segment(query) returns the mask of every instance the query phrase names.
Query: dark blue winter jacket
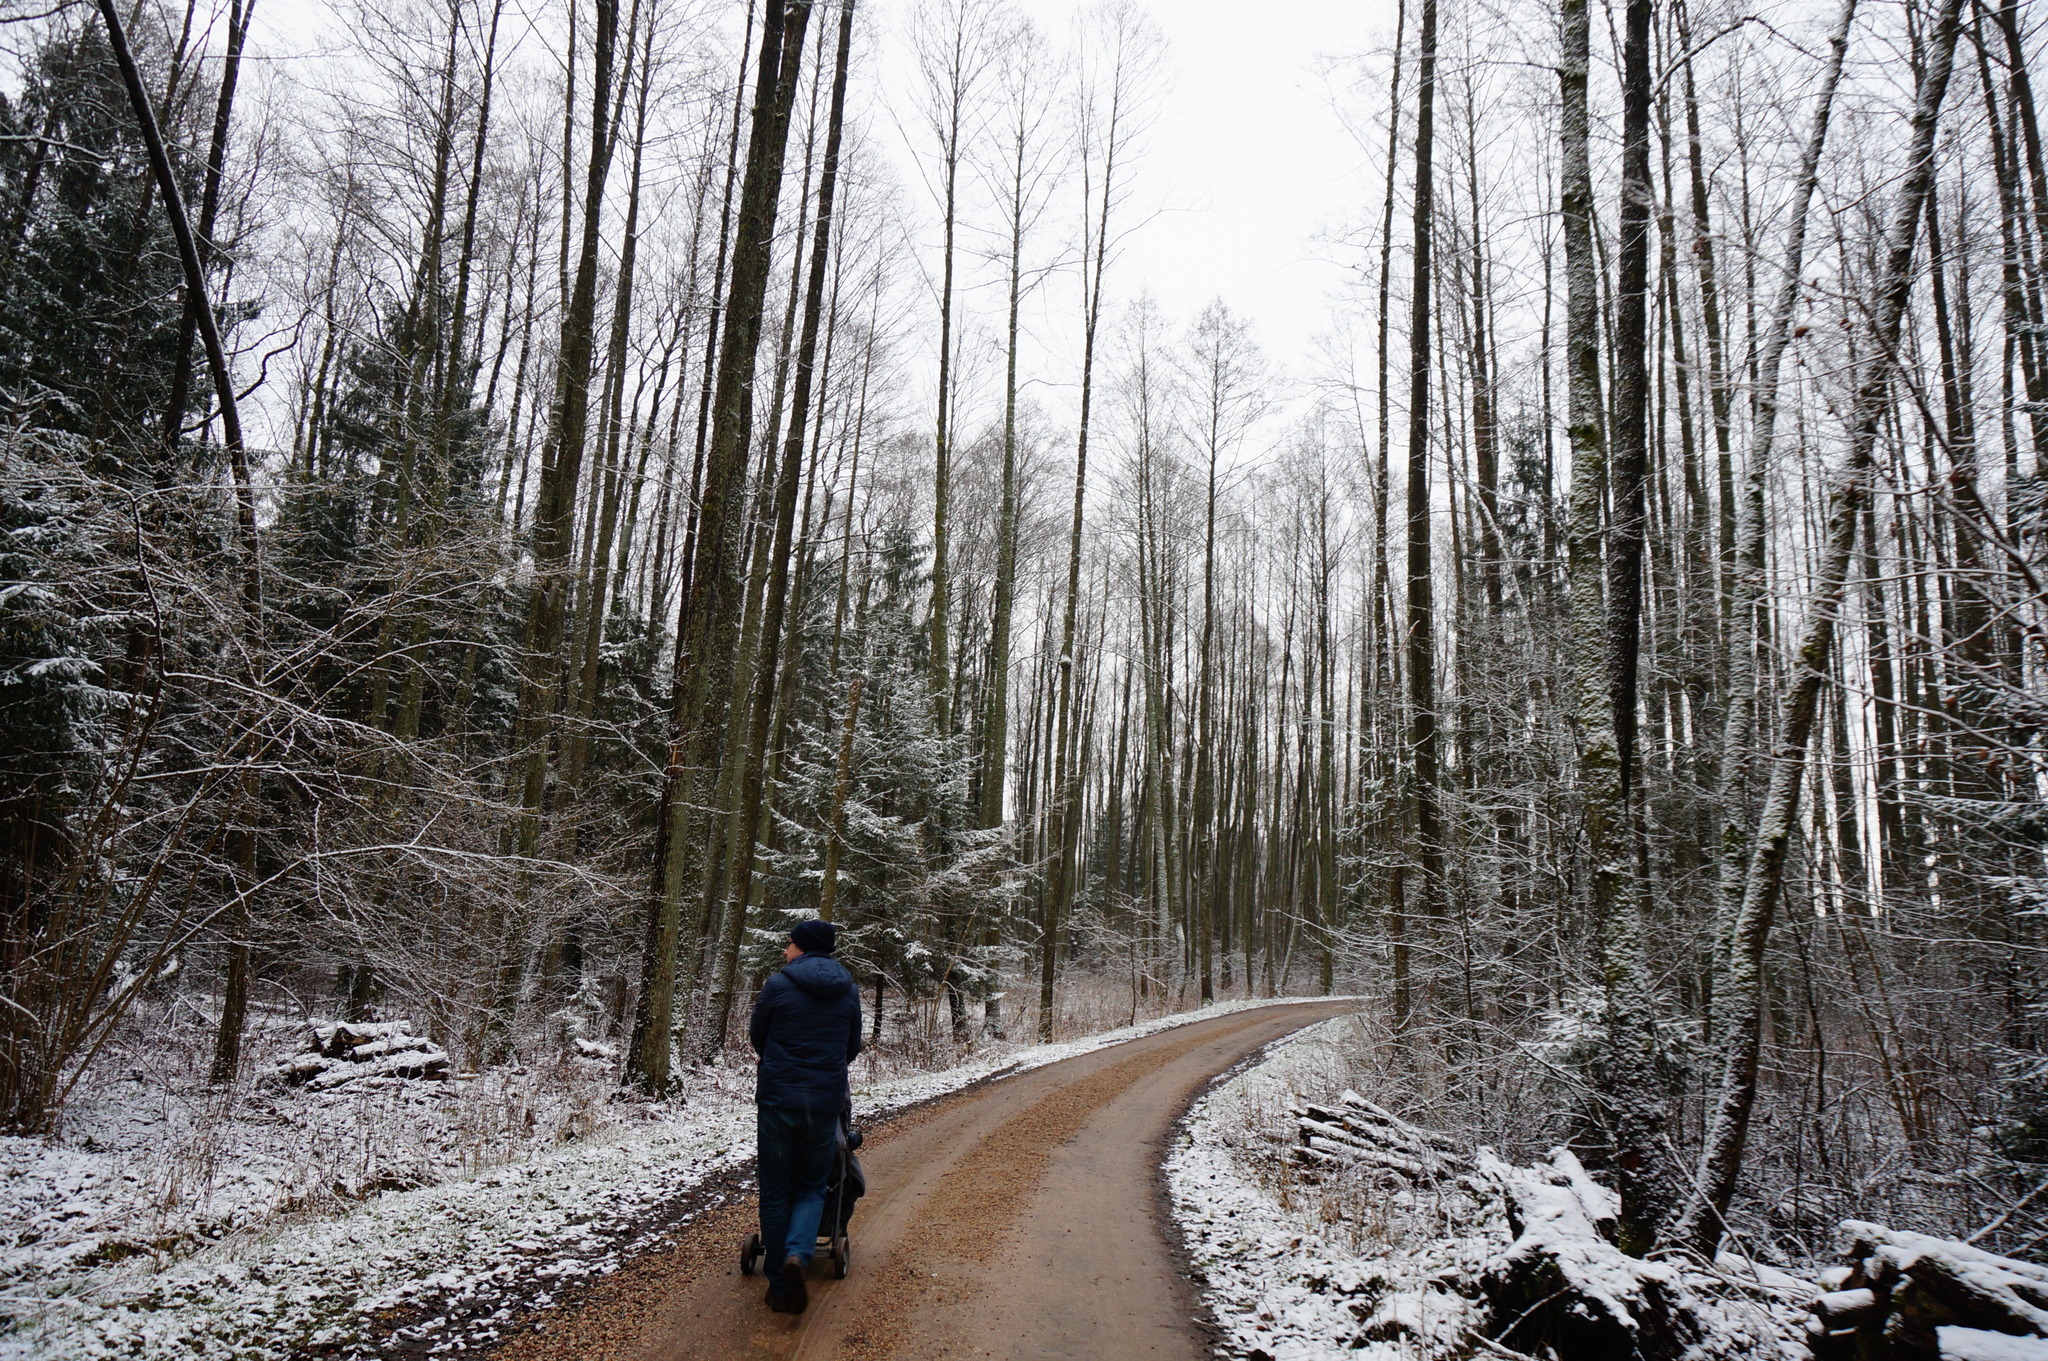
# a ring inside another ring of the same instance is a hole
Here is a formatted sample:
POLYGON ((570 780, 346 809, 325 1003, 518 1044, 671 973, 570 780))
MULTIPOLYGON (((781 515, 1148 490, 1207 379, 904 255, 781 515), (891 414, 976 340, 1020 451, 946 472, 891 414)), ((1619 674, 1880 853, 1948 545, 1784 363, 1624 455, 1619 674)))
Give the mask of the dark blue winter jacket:
POLYGON ((842 1111, 851 1105, 846 1066, 861 1052, 861 1011, 858 990, 851 974, 836 958, 806 952, 765 981, 751 1015, 750 1040, 759 1057, 756 1105, 798 1109, 842 1111))

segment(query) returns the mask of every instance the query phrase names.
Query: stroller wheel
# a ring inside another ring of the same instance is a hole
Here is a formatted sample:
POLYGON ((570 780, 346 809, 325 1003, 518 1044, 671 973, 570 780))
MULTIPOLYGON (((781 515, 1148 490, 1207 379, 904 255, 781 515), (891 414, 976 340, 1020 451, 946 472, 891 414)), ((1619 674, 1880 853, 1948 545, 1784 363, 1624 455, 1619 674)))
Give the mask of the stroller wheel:
POLYGON ((843 1235, 832 1239, 830 1253, 834 1279, 845 1279, 848 1273, 850 1258, 850 1239, 843 1235))
POLYGON ((762 1243, 758 1232, 748 1233, 742 1244, 740 1256, 740 1270, 742 1275, 751 1276, 762 1254, 762 1243))

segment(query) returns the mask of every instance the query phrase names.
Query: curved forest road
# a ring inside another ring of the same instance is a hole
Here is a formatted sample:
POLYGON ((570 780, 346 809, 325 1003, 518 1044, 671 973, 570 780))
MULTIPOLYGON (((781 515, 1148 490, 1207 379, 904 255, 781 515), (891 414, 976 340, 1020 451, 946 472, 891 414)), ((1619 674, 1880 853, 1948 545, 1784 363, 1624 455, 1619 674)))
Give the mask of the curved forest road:
POLYGON ((1145 1358, 1207 1358, 1196 1291, 1180 1267, 1158 1170, 1175 1122, 1209 1081, 1254 1051, 1304 1026, 1354 1011, 1355 1002, 1281 1004, 1192 1023, 942 1098, 873 1130, 861 1156, 870 1189, 852 1223, 852 1266, 844 1282, 814 1267, 807 1313, 789 1317, 765 1309, 763 1279, 738 1275, 738 1243, 754 1220, 751 1199, 702 1216, 673 1250, 644 1258, 605 1282, 578 1306, 543 1318, 544 1330, 514 1338, 491 1353, 502 1361, 679 1361, 697 1358, 821 1361, 891 1358, 1145 1358))

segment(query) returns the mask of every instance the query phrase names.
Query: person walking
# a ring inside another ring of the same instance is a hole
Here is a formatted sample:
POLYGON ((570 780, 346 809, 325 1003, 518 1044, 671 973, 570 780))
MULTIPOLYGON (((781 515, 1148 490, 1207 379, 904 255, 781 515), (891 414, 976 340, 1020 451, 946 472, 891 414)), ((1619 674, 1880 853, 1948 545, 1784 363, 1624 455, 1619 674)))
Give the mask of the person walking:
POLYGON ((835 958, 837 927, 828 921, 806 920, 791 929, 784 967, 764 982, 750 1020, 750 1042, 759 1057, 756 1094, 760 1235, 769 1281, 766 1302, 776 1312, 802 1313, 807 1305, 806 1273, 812 1258, 834 1158, 836 1127, 852 1110, 847 1066, 862 1051, 859 991, 849 970, 835 958))

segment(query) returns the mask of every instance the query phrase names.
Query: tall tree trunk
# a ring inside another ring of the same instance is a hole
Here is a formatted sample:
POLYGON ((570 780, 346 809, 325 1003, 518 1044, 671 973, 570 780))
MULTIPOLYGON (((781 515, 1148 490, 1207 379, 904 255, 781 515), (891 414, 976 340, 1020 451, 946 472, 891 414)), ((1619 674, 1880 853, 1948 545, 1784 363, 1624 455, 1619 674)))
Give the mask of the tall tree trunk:
POLYGON ((700 886, 704 849, 699 831, 716 812, 699 815, 719 781, 744 598, 742 569, 747 451, 751 431, 753 387, 791 112, 811 5, 810 0, 768 0, 763 17, 754 122, 750 131, 715 386, 693 558, 679 609, 676 677, 669 760, 656 817, 654 887, 649 899, 641 989, 628 1065, 630 1078, 651 1091, 668 1087, 682 903, 700 886))
POLYGON ((842 0, 824 154, 817 193, 816 217, 786 437, 774 483, 773 536, 760 643, 754 669, 754 691, 739 799, 730 906, 721 945, 709 1036, 715 1041, 724 1035, 735 997, 741 931, 752 891, 754 848, 760 823, 788 595, 796 508, 805 455, 805 428, 811 400, 832 232, 853 17, 853 0, 842 0))
MULTIPOLYGON (((1641 885, 1636 875, 1638 655, 1641 644, 1649 430, 1648 333, 1650 226, 1655 206, 1650 150, 1652 0, 1627 0, 1622 71, 1623 139, 1615 302, 1612 454, 1608 469, 1609 522, 1605 550, 1606 599, 1603 638, 1608 721, 1588 723, 1587 824, 1596 880, 1596 925, 1601 938, 1604 1009, 1600 1094, 1622 1203, 1616 1242, 1637 1256, 1651 1248, 1674 1199, 1663 1148, 1667 1113, 1656 1065, 1656 1007, 1644 954, 1641 885), (1611 753, 1596 750, 1611 740, 1611 753)), ((1592 614, 1574 617, 1575 631, 1589 631, 1596 626, 1592 614)))
MULTIPOLYGON (((220 411, 235 493, 245 638, 244 678, 254 693, 266 683, 263 662, 262 582, 252 486, 236 398, 222 341, 207 292, 203 260, 185 211, 183 200, 149 97, 131 52, 115 0, 99 0, 99 10, 145 144, 156 192, 161 196, 179 253, 187 299, 186 309, 202 340, 220 411)), ((250 964, 246 939, 230 940, 225 1002, 217 1031, 211 1074, 215 1082, 230 1081, 239 1065, 241 1032, 245 1017, 250 964)), ((241 776, 237 801, 247 822, 231 831, 229 851, 236 868, 239 907, 228 933, 247 915, 246 895, 253 890, 257 855, 254 772, 241 776)))
POLYGON ((1330 538, 1330 498, 1327 486, 1319 487, 1316 502, 1316 575, 1314 580, 1317 721, 1316 728, 1315 864, 1317 892, 1315 912, 1317 932, 1318 991, 1327 996, 1334 988, 1334 943, 1338 929, 1338 792, 1335 766, 1338 720, 1334 698, 1334 651, 1332 637, 1332 578, 1336 570, 1336 555, 1330 538))
MULTIPOLYGON (((1103 300, 1103 279, 1109 254, 1111 211, 1118 195, 1130 116, 1128 82, 1136 77, 1125 63, 1135 58, 1125 50, 1133 35, 1119 30, 1106 111, 1100 113, 1102 161, 1099 185, 1090 186, 1088 152, 1084 148, 1084 202, 1092 186, 1096 199, 1084 221, 1085 304, 1080 400, 1059 649, 1055 657, 1058 674, 1051 747, 1052 777, 1048 786, 1050 871, 1041 926, 1038 1033, 1042 1043, 1052 1038, 1060 933, 1076 886, 1072 848, 1079 831, 1080 789, 1075 752, 1075 656, 1088 456, 1094 391, 1094 361, 1103 300)), ((1112 22, 1132 23, 1127 11, 1115 14, 1112 22)))
MULTIPOLYGON (((700 520, 702 482, 708 447, 718 348, 721 336, 728 257, 732 244, 731 217, 739 171, 739 135, 747 86, 744 64, 735 81, 722 192, 716 258, 709 292, 713 299, 706 333, 687 504, 689 508, 679 562, 677 590, 679 601, 687 602, 700 520)), ((751 43, 758 0, 749 0, 741 52, 745 53, 751 43)), ((676 685, 680 686, 685 660, 681 651, 676 652, 676 685)), ((658 865, 664 857, 658 844, 655 859, 658 865)), ((679 619, 676 638, 681 638, 683 625, 679 619)))
MULTIPOLYGON (((613 584, 611 552, 617 530, 626 371, 633 316, 635 277, 639 247, 641 198, 656 15, 639 25, 636 3, 635 22, 643 29, 625 214, 618 257, 606 365, 606 408, 602 413, 600 444, 604 466, 611 470, 598 511, 596 540, 589 545, 591 564, 583 594, 582 638, 571 655, 577 660, 563 740, 563 785, 571 798, 580 791, 591 743, 590 723, 595 712, 600 679, 599 665, 613 584)), ((599 499, 593 478, 592 501, 599 499)))
POLYGON ((519 814, 514 845, 519 856, 532 857, 538 849, 562 663, 560 656, 571 580, 574 518, 588 426, 590 382, 593 374, 601 218, 613 144, 606 127, 617 42, 618 0, 594 0, 596 25, 592 63, 591 136, 585 175, 577 264, 560 325, 556 383, 541 458, 541 475, 532 529, 533 577, 529 597, 514 736, 519 814))
POLYGON ((1726 1215, 1737 1187, 1757 1089, 1763 1003, 1762 964, 1771 925, 1782 897, 1787 863, 1797 826, 1807 751, 1831 660, 1837 623, 1853 565, 1858 531, 1870 493, 1876 440, 1890 413, 1903 321, 1915 278, 1914 253, 1933 180, 1935 139, 1958 34, 1961 0, 1944 0, 1930 34, 1903 166, 1887 230, 1884 261, 1867 300, 1871 326, 1846 424, 1847 452, 1829 496, 1821 560, 1807 599, 1803 635, 1779 703, 1764 801, 1755 829, 1741 908, 1731 926, 1726 973, 1716 991, 1723 1000, 1723 1068, 1693 1194, 1673 1235, 1679 1244, 1711 1259, 1724 1233, 1726 1215))
POLYGON ((1741 487, 1725 624, 1725 706, 1717 798, 1720 807, 1719 878, 1710 983, 1714 998, 1709 1033, 1718 1039, 1726 1032, 1718 988, 1727 969, 1730 935, 1741 906, 1749 857, 1750 788, 1757 750, 1758 654, 1765 640, 1766 543, 1765 495, 1774 451, 1783 361, 1794 335, 1810 209, 1858 0, 1844 0, 1830 39, 1830 55, 1815 102, 1779 260, 1782 273, 1758 356, 1754 414, 1741 487))
MULTIPOLYGON (((225 48, 209 145, 196 237, 203 264, 210 264, 217 253, 215 233, 242 55, 256 0, 231 0, 225 48)), ((163 477, 172 477, 186 407, 189 403, 193 345, 200 324, 194 307, 201 299, 188 288, 185 298, 165 415, 166 454, 163 477)))
POLYGON ((952 6, 934 11, 949 28, 936 36, 943 50, 936 54, 937 70, 929 73, 938 87, 932 92, 939 105, 934 115, 939 139, 942 246, 940 268, 939 325, 933 455, 933 548, 930 575, 929 663, 934 730, 941 739, 951 736, 950 564, 950 504, 953 433, 955 244, 958 219, 958 183, 968 99, 982 60, 975 43, 981 20, 964 7, 952 6))
POLYGON ((1414 149, 1413 266, 1410 298, 1406 513, 1407 517, 1405 640, 1408 700, 1408 784, 1415 838, 1413 900, 1433 932, 1443 904, 1443 831, 1440 807, 1433 581, 1433 525, 1430 456, 1431 289, 1433 278, 1434 141, 1438 8, 1436 0, 1423 0, 1418 41, 1418 93, 1414 149))
POLYGON ((1673 0, 1678 39, 1684 54, 1681 60, 1692 229, 1692 253, 1696 269, 1707 356, 1707 379, 1716 450, 1716 471, 1720 501, 1716 543, 1724 605, 1732 589, 1737 518, 1736 495, 1732 457, 1730 380, 1715 240, 1713 235, 1698 100, 1691 56, 1693 44, 1687 0, 1673 0))
POLYGON ((1197 646, 1195 760, 1192 804, 1193 882, 1200 906, 1201 999, 1205 1004, 1214 1000, 1214 956, 1217 919, 1224 892, 1215 875, 1215 756, 1216 734, 1213 662, 1215 622, 1215 572, 1218 446, 1212 382, 1212 400, 1205 451, 1202 592, 1202 609, 1197 646))
MULTIPOLYGON (((1394 626, 1388 564, 1388 524, 1391 422, 1390 331, 1393 232, 1401 111, 1400 92, 1407 0, 1397 0, 1397 18, 1388 98, 1389 124, 1381 214, 1376 320, 1376 445, 1373 468, 1373 531, 1367 585, 1374 634, 1384 642, 1376 651, 1372 681, 1384 706, 1397 709, 1398 664, 1393 657, 1394 626)), ((1405 1029, 1411 1015, 1410 956, 1406 927, 1406 873, 1403 865, 1396 862, 1387 875, 1385 916, 1390 951, 1392 1019, 1396 1029, 1405 1029)), ((1383 835, 1390 850, 1400 838, 1389 817, 1383 835)))
MULTIPOLYGON (((1032 210, 1034 136, 1045 116, 1044 106, 1033 104, 1031 52, 1018 54, 1013 74, 1011 121, 1005 128, 1007 181, 1004 206, 1008 229, 1002 460, 990 632, 984 682, 984 702, 978 787, 978 826, 990 831, 1003 825, 1009 774, 1010 681, 1019 535, 1018 418, 1020 322, 1024 288, 1023 251, 1027 222, 1032 210)), ((1004 1036, 1002 989, 992 988, 984 1005, 984 1030, 994 1039, 1004 1036)), ((991 920, 986 929, 983 944, 990 947, 1000 944, 1001 921, 991 920)))
MULTIPOLYGON (((2005 39, 2013 120, 2018 124, 2020 146, 2008 144, 2007 155, 2016 175, 2023 148, 2033 202, 2034 238, 2048 249, 2048 159, 2044 154, 2037 111, 2033 96, 2018 0, 2006 0, 1989 11, 2005 39)), ((2033 363, 2026 368, 2030 423, 2036 455, 2036 471, 2048 461, 2048 348, 2037 331, 2029 333, 2033 363)), ((2028 310, 2036 327, 2041 323, 2041 307, 2038 300, 2028 310)), ((2032 255, 2022 234, 2022 257, 2032 255)), ((2008 450, 2009 463, 2016 457, 2016 450, 2008 450)))

